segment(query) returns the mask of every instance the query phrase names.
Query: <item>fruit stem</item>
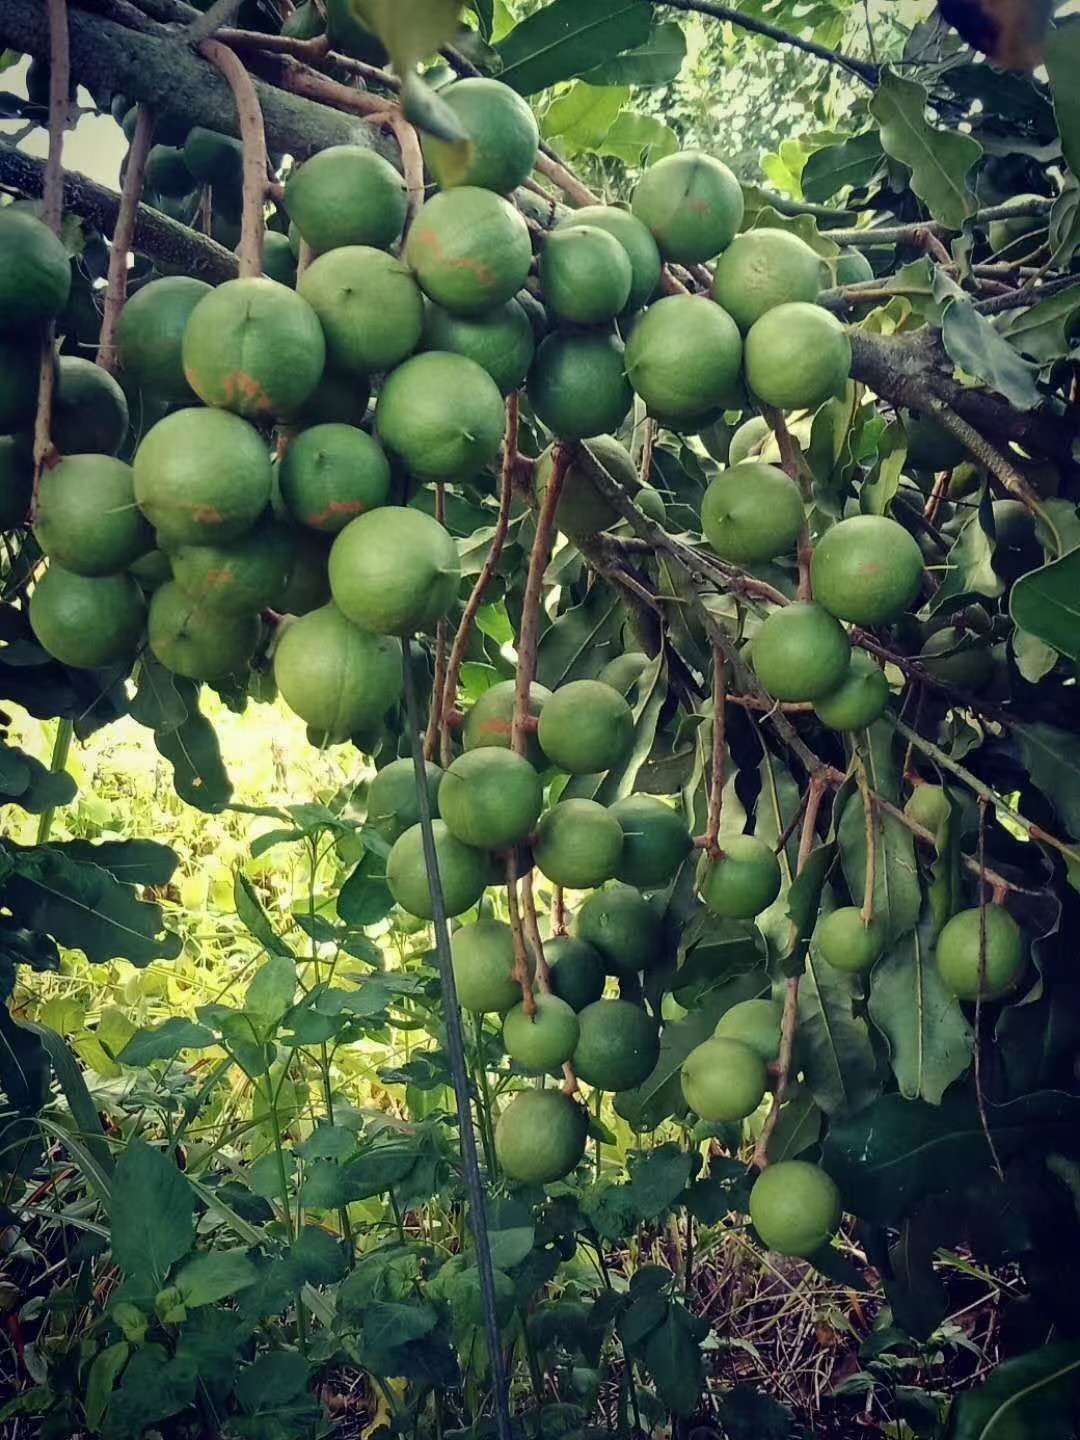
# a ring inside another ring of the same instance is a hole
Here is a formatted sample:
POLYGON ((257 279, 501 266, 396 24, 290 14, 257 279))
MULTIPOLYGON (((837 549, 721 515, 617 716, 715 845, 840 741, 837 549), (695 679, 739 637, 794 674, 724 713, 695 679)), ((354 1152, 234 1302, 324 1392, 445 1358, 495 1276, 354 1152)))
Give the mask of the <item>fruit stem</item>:
POLYGON ((508 913, 512 933, 515 958, 513 976, 522 990, 522 1004, 525 1014, 531 1018, 536 1013, 536 1004, 532 986, 529 962, 518 899, 518 876, 516 851, 510 850, 505 858, 508 913))
POLYGON ((230 86, 236 108, 243 150, 243 199, 240 243, 238 247, 238 273, 241 278, 258 278, 263 274, 264 212, 268 171, 267 148, 261 107, 252 79, 239 57, 226 44, 207 38, 198 45, 199 53, 216 67, 230 86))
MULTIPOLYGON (((798 999, 801 976, 795 975, 787 980, 782 1021, 777 1073, 772 1104, 755 1147, 752 1163, 759 1169, 763 1169, 769 1164, 768 1145, 778 1122, 791 1072, 798 1019, 798 999)), ((801 874, 813 850, 818 816, 822 800, 831 783, 830 778, 815 773, 810 779, 797 861, 796 875, 801 874)))
POLYGON ((712 685, 713 709, 711 764, 706 828, 704 846, 711 858, 719 858, 721 851, 718 841, 725 779, 726 725, 726 665, 723 653, 713 645, 713 676, 712 685))
POLYGON ((856 777, 864 811, 866 846, 864 893, 860 914, 863 926, 868 928, 873 919, 876 874, 877 830, 874 800, 868 783, 864 761, 860 757, 856 764, 856 777))
POLYGON ((543 577, 547 567, 555 516, 572 450, 560 441, 554 448, 551 473, 538 514, 523 601, 519 637, 514 711, 512 727, 512 750, 524 756, 526 745, 525 717, 529 714, 531 689, 535 671, 543 577))
POLYGON ((516 390, 507 397, 503 455, 500 477, 499 510, 489 552, 472 589, 456 632, 447 667, 442 699, 443 753, 445 765, 449 758, 449 728, 455 710, 459 680, 472 629, 485 593, 499 563, 508 533, 517 459, 519 424, 519 394, 516 390))
POLYGON ((527 872, 522 878, 523 925, 526 942, 532 953, 537 984, 543 994, 551 994, 550 977, 550 968, 544 955, 542 938, 540 933, 531 873, 527 872))
POLYGON ((459 1128, 463 1178, 469 1203, 468 1212, 473 1235, 499 1440, 511 1440, 512 1430, 509 1409, 509 1392, 502 1347, 486 1214, 484 1189, 480 1171, 461 1016, 454 975, 449 930, 434 838, 431 807, 411 659, 406 644, 402 657, 403 690, 425 865, 429 882, 436 955, 444 1008, 446 1041, 459 1128))
POLYGON ((986 896, 985 847, 987 817, 990 801, 980 796, 978 841, 979 899, 978 983, 975 1002, 973 1052, 974 1083, 980 1120, 993 1165, 999 1179, 1004 1182, 1004 1173, 989 1125, 981 1081, 981 1009, 986 980, 986 952, 987 900, 986 896))
POLYGON ((424 163, 418 134, 416 129, 395 106, 388 109, 387 124, 392 131, 399 147, 403 174, 405 179, 408 204, 404 230, 406 234, 424 199, 424 163))
POLYGON ((557 936, 565 936, 567 932, 567 923, 564 888, 560 885, 555 885, 553 891, 552 908, 551 912, 552 918, 553 934, 557 936))
POLYGON ((152 112, 144 103, 137 104, 135 127, 128 153, 127 163, 108 262, 106 292, 99 337, 97 364, 111 374, 117 367, 116 340, 117 327, 127 294, 128 255, 133 243, 136 217, 146 162, 152 140, 153 124, 152 112))

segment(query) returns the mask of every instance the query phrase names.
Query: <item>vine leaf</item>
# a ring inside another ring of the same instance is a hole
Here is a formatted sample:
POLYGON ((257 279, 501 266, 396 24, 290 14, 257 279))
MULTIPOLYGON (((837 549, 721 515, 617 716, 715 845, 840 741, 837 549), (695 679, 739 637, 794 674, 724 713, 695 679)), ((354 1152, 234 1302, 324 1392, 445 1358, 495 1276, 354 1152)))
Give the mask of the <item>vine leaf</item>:
POLYGON ((596 69, 624 52, 648 44, 654 14, 648 0, 554 0, 520 22, 495 46, 503 65, 499 78, 525 96, 596 69))
POLYGON ((1055 561, 1027 573, 1016 582, 1010 596, 1010 615, 1016 625, 1075 662, 1080 660, 1080 549, 1074 549, 1055 561))
POLYGON ((1030 1434, 1047 1436, 1071 1433, 1075 1412, 1076 1389, 1080 1376, 1080 1343, 1074 1341, 1052 1344, 1002 1363, 984 1384, 957 1396, 949 1430, 951 1440, 989 1440, 995 1436, 1030 1434))
POLYGON ((182 1174, 163 1152, 137 1138, 130 1140, 115 1168, 112 1185, 111 1223, 113 1259, 128 1277, 161 1288, 171 1265, 190 1250, 195 1235, 194 1195, 182 1174))
POLYGON ((920 1099, 937 1106, 947 1086, 964 1072, 972 1058, 972 1032, 958 1001, 948 992, 933 961, 927 931, 921 927, 898 941, 876 964, 870 978, 869 1012, 874 1025, 888 1040, 891 1066, 901 1093, 908 1099, 920 1099))
POLYGON ((977 202, 966 177, 983 152, 982 146, 970 136, 933 127, 926 118, 927 92, 925 87, 886 70, 868 108, 879 126, 881 144, 887 154, 911 169, 911 188, 927 207, 934 219, 954 230, 960 231, 966 218, 975 213, 977 202))

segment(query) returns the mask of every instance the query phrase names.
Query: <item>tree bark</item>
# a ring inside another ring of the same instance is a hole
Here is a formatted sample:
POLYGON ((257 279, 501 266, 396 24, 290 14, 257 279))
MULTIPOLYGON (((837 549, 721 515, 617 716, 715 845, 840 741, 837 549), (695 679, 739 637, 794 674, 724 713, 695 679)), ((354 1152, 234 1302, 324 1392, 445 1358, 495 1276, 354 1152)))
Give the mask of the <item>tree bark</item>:
MULTIPOLYGON (((142 101, 150 105, 159 119, 185 126, 201 125, 237 137, 240 129, 230 88, 216 70, 187 46, 179 32, 143 33, 72 7, 70 15, 71 58, 73 75, 98 98, 121 92, 130 102, 142 101)), ((373 148, 396 164, 398 147, 378 129, 331 108, 255 81, 271 149, 301 158, 332 145, 350 143, 373 148)), ((44 8, 23 0, 0 0, 0 41, 4 46, 47 60, 49 52, 48 27, 44 8)))

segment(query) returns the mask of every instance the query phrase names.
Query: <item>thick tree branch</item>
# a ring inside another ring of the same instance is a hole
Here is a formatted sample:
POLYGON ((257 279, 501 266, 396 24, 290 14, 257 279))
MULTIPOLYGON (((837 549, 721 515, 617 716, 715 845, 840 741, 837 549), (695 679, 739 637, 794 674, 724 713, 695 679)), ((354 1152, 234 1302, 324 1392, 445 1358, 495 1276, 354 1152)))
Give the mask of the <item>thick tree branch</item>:
MULTIPOLYGON (((198 124, 238 137, 240 129, 230 87, 211 65, 177 42, 176 35, 142 33, 78 9, 71 9, 70 30, 72 69, 94 95, 122 93, 130 100, 151 103, 159 120, 177 122, 187 128, 198 124)), ((349 143, 369 146, 394 162, 398 154, 392 140, 372 127, 351 120, 330 108, 255 80, 269 147, 302 158, 331 145, 349 143)), ((0 0, 0 37, 5 45, 44 60, 48 57, 48 26, 42 7, 15 0, 0 0)))
MULTIPOLYGON (((936 221, 921 221, 889 226, 872 226, 830 230, 828 238, 840 245, 854 245, 860 248, 878 248, 907 243, 917 243, 925 234, 940 238, 959 233, 936 221)), ((993 221, 1015 218, 1039 218, 1048 216, 1054 202, 1049 199, 1018 203, 1014 202, 986 208, 975 213, 967 223, 979 227, 987 225, 993 221)))
POLYGON ((232 91, 243 145, 243 197, 240 244, 238 249, 239 273, 244 278, 256 278, 262 275, 265 221, 264 215, 268 172, 267 147, 262 113, 255 86, 242 61, 229 47, 217 40, 207 39, 200 44, 200 51, 223 75, 232 91))
MULTIPOLYGON (((162 265, 215 284, 237 277, 237 258, 225 248, 148 206, 141 204, 137 207, 132 248, 153 256, 162 265)), ((64 209, 90 221, 105 234, 114 235, 121 201, 120 195, 77 172, 65 171, 63 175, 64 209)), ((0 149, 0 185, 32 197, 42 194, 45 166, 42 161, 13 150, 0 149)))
POLYGON ((1044 410, 1020 411, 999 395, 981 388, 966 388, 952 378, 952 364, 944 349, 939 331, 926 327, 909 334, 886 338, 855 328, 849 330, 853 356, 852 377, 868 385, 878 396, 899 406, 920 410, 935 396, 984 437, 1018 443, 1026 449, 1070 464, 1073 445, 1080 431, 1080 413, 1057 415, 1044 410))
POLYGON ((716 19, 798 50, 831 64, 839 66, 870 87, 876 86, 880 71, 880 66, 832 50, 726 5, 710 3, 706 0, 663 0, 664 6, 688 13, 696 13, 716 19))

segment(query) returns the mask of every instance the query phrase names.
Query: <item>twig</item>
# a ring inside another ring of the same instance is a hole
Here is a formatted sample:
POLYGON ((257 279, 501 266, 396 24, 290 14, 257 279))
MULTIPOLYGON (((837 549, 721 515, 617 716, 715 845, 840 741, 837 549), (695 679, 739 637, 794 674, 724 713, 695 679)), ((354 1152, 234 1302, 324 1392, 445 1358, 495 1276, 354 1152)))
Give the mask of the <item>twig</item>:
POLYGON ((586 206, 603 203, 600 198, 591 191, 561 162, 540 151, 535 162, 535 169, 550 180, 569 198, 573 200, 580 206, 586 206))
POLYGON ((957 776, 978 796, 1006 816, 1034 841, 1043 843, 1056 850, 1069 861, 1080 864, 1080 851, 1053 836, 1008 804, 1005 799, 935 744, 921 736, 898 718, 887 713, 883 716, 893 728, 943 769, 957 776))
MULTIPOLYGON (((913 820, 911 816, 878 793, 871 791, 874 806, 878 811, 891 817, 907 828, 918 841, 929 848, 937 849, 937 837, 932 831, 913 820)), ((1007 880, 997 872, 987 867, 984 871, 986 881, 997 890, 1030 895, 1041 893, 1018 886, 1007 880)), ((976 875, 980 874, 978 862, 973 856, 964 855, 960 858, 964 868, 976 875)))
MULTIPOLYGON (((788 978, 785 995, 777 1073, 772 1104, 754 1150, 753 1163, 761 1170, 769 1164, 768 1145, 777 1124, 791 1074, 798 1017, 798 1001, 800 977, 796 975, 788 978)), ((810 780, 797 862, 796 875, 801 874, 812 852, 821 802, 829 786, 829 780, 819 775, 813 775, 810 780)))
POLYGON ((503 455, 500 477, 499 510, 489 552, 473 586, 457 629, 447 666, 442 705, 444 740, 444 757, 449 755, 449 734, 446 720, 456 703, 460 674, 474 623, 488 586, 497 569, 508 534, 518 447, 519 421, 519 394, 515 390, 507 397, 503 455))
MULTIPOLYGON (((531 550, 519 631, 514 713, 512 727, 512 749, 519 754, 524 755, 527 741, 526 717, 530 714, 531 687, 535 673, 543 576, 547 566, 555 516, 565 476, 572 454, 568 447, 560 443, 554 447, 551 469, 543 499, 538 511, 535 536, 531 550)), ((582 446, 578 448, 581 453, 587 453, 582 446)))
MULTIPOLYGON (((219 41, 206 39, 199 46, 199 52, 217 68, 229 84, 234 97, 243 148, 243 201, 240 243, 238 249, 239 273, 242 278, 256 278, 262 275, 265 225, 264 207, 266 195, 268 158, 261 106, 252 80, 241 60, 228 46, 219 41)), ((227 0, 217 0, 219 5, 225 5, 227 0)))
POLYGON ((710 781, 704 849, 715 859, 720 853, 718 839, 725 775, 726 721, 726 668, 724 655, 718 648, 713 647, 713 678, 712 682, 713 712, 710 781))
POLYGON ((339 71, 353 74, 369 83, 377 85, 395 94, 401 90, 401 81, 389 72, 331 49, 326 35, 304 40, 282 35, 263 34, 259 32, 234 29, 220 29, 215 37, 234 48, 259 50, 269 53, 289 55, 306 63, 324 63, 339 71))
POLYGON ((986 907, 985 836, 989 801, 981 797, 979 808, 978 858, 979 876, 979 906, 978 985, 975 1001, 973 1055, 975 1092, 980 1121, 995 1170, 1000 1181, 1004 1182, 1004 1172, 990 1129, 981 1080, 981 1008, 986 979, 986 907))
POLYGON ((639 477, 643 487, 651 484, 650 478, 651 474, 657 427, 656 421, 651 417, 647 416, 644 422, 643 431, 642 447, 639 470, 639 477))
POLYGON ((564 889, 563 885, 554 885, 553 891, 551 915, 552 919, 553 934, 557 936, 565 936, 567 932, 567 924, 564 889))
POLYGON ((505 863, 508 914, 513 940, 515 963, 513 975, 522 990, 522 1005, 527 1016, 535 1015, 536 1007, 525 939, 518 899, 518 872, 516 851, 509 850, 505 863))
MULTIPOLYGON (((876 246, 917 243, 921 232, 929 232, 940 238, 957 232, 938 222, 914 222, 900 225, 877 227, 858 227, 830 230, 829 238, 839 245, 876 246)), ((1048 215, 1054 202, 1046 200, 994 206, 979 211, 964 223, 982 227, 993 221, 1014 218, 1034 218, 1048 215)))
POLYGON ((960 417, 942 398, 930 397, 927 406, 942 426, 960 439, 969 451, 982 461, 1011 494, 1023 503, 1030 512, 1042 521, 1053 538, 1059 555, 1063 552, 1062 541, 1040 498, 1024 477, 1005 457, 965 420, 960 417))
POLYGON ((213 4, 201 15, 189 25, 184 38, 191 47, 201 49, 203 43, 221 27, 229 23, 241 7, 243 0, 214 0, 213 4))
POLYGON ((840 67, 859 80, 872 87, 876 85, 880 74, 880 67, 833 50, 749 15, 738 9, 725 5, 711 3, 707 0, 663 0, 667 6, 688 13, 696 13, 716 19, 799 50, 826 62, 840 67))
POLYGON ((144 103, 137 106, 136 123, 128 154, 125 174, 109 258, 105 299, 98 344, 97 363, 111 374, 117 366, 116 337, 118 323, 127 295, 128 256, 133 244, 139 195, 142 187, 146 161, 152 138, 153 114, 144 103))
POLYGON ((388 105, 387 98, 351 88, 316 72, 284 55, 280 80, 281 88, 300 96, 370 119, 377 116, 386 116, 388 105))
POLYGON ((389 111, 388 123, 392 129, 399 146, 408 200, 408 209, 405 227, 406 231, 424 201, 424 162, 417 130, 396 107, 389 111))
POLYGON ((876 874, 877 842, 876 819, 873 799, 868 782, 864 763, 860 757, 856 764, 856 776, 864 811, 866 846, 866 857, 864 891, 860 914, 864 927, 868 927, 873 919, 876 874))

